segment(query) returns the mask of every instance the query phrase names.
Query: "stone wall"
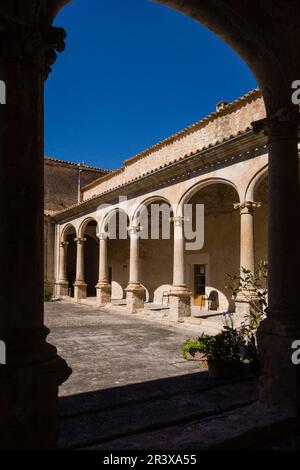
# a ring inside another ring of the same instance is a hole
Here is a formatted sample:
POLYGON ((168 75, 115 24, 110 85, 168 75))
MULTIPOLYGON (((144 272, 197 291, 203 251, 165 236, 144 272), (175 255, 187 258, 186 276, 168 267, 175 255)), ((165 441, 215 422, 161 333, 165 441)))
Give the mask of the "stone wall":
MULTIPOLYGON (((78 184, 79 168, 77 164, 65 162, 53 159, 45 158, 44 171, 44 202, 46 211, 57 211, 62 210, 78 202, 78 184)), ((88 167, 84 167, 81 172, 81 187, 86 185, 102 176, 108 173, 105 170, 88 167)))
MULTIPOLYGON (((71 163, 49 158, 45 158, 44 163, 44 257, 44 282, 46 290, 52 292, 55 278, 55 265, 54 260, 55 248, 55 226, 49 215, 77 203, 78 199, 78 184, 79 168, 77 164, 71 163)), ((108 172, 104 170, 85 166, 81 171, 81 186, 88 184, 108 172)))

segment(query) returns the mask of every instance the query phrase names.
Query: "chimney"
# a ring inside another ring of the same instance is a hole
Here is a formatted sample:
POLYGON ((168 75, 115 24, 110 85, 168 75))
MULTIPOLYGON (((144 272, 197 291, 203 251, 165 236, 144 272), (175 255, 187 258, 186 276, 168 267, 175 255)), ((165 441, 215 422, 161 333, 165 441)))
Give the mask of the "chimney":
POLYGON ((216 111, 219 111, 225 108, 229 103, 227 101, 223 100, 219 102, 218 102, 216 106, 216 111))

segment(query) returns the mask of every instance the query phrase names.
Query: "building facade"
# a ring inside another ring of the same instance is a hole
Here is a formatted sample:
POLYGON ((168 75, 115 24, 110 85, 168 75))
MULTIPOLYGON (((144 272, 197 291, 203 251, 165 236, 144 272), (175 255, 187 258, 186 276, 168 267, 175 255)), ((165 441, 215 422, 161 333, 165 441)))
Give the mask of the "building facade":
POLYGON ((44 160, 44 281, 45 289, 53 294, 55 281, 55 223, 52 217, 56 212, 63 210, 76 203, 80 202, 81 194, 81 188, 102 176, 108 174, 108 171, 88 166, 89 165, 71 163, 56 159, 46 157, 44 160))
POLYGON ((71 296, 78 302, 90 296, 98 306, 126 298, 128 310, 134 312, 144 307, 144 302, 168 306, 170 319, 180 321, 191 314, 191 308, 209 309, 217 311, 243 311, 248 308, 243 298, 233 301, 226 287, 228 274, 238 274, 241 266, 254 272, 256 262, 267 258, 268 150, 266 137, 261 133, 255 135, 251 123, 265 118, 265 109, 260 90, 254 90, 232 103, 220 102, 215 112, 196 123, 126 161, 121 169, 105 174, 103 170, 96 170, 81 187, 79 203, 74 191, 73 197, 62 197, 46 220, 51 224, 53 241, 46 244, 54 262, 50 270, 55 280, 55 296, 60 297, 71 296), (202 230, 203 244, 191 243, 189 249, 185 227, 191 217, 193 229, 202 230), (203 223, 195 227, 197 207, 204 207, 203 223), (170 236, 164 236, 163 223, 169 219, 170 236), (159 208, 159 217, 154 221, 153 205, 159 208), (154 237, 148 235, 154 225, 158 228, 154 237), (191 212, 189 218, 185 213, 187 204, 191 212), (103 172, 97 179, 97 171, 103 172))

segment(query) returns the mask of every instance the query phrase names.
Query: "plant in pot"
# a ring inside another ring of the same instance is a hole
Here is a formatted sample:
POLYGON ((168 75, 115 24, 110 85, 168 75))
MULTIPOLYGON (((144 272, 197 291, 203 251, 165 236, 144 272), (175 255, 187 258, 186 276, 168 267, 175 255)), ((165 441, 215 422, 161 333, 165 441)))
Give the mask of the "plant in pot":
POLYGON ((242 351, 247 349, 246 343, 239 331, 229 326, 225 326, 222 331, 222 332, 214 336, 207 342, 205 354, 208 362, 209 374, 213 377, 225 377, 240 374, 242 369, 242 351))
POLYGON ((203 333, 198 339, 193 338, 189 339, 184 343, 183 348, 183 357, 188 360, 201 361, 203 366, 207 368, 207 359, 205 353, 207 349, 207 345, 209 341, 210 341, 212 337, 203 333))
POLYGON ((190 339, 185 342, 183 348, 183 358, 190 360, 197 360, 201 361, 203 366, 208 368, 210 376, 221 378, 239 375, 243 372, 243 368, 245 363, 253 365, 257 363, 257 350, 254 336, 244 336, 244 331, 235 329, 231 326, 225 324, 223 330, 218 334, 214 336, 203 334, 197 339, 190 339))
POLYGON ((254 274, 250 271, 242 267, 239 275, 228 275, 228 278, 232 281, 230 285, 225 287, 231 291, 233 299, 236 299, 241 292, 249 303, 249 312, 245 317, 239 329, 240 334, 244 337, 246 345, 245 360, 249 362, 254 370, 259 371, 259 359, 257 349, 256 333, 262 320, 266 318, 266 311, 268 299, 268 291, 267 287, 268 279, 268 265, 267 261, 261 260, 257 265, 254 274))

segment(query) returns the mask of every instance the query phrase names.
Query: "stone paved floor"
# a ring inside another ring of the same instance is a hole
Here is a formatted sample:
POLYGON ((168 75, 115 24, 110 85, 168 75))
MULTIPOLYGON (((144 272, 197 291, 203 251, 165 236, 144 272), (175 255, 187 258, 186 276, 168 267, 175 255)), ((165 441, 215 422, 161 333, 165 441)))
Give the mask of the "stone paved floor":
POLYGON ((200 335, 199 325, 179 325, 163 324, 150 318, 127 314, 123 311, 114 308, 110 310, 96 309, 88 305, 79 305, 71 302, 60 301, 45 304, 46 324, 52 329, 48 340, 57 347, 59 353, 73 369, 73 373, 67 382, 60 388, 60 409, 61 423, 60 448, 99 448, 114 449, 147 448, 162 437, 166 447, 176 449, 178 445, 174 440, 174 426, 184 430, 192 423, 256 402, 258 394, 257 378, 247 375, 236 380, 220 382, 209 377, 207 371, 202 370, 198 362, 186 362, 181 355, 182 342, 189 337, 200 335))
POLYGON ((199 362, 188 362, 181 357, 182 343, 188 338, 200 334, 200 329, 192 325, 188 326, 176 326, 164 325, 128 314, 116 310, 95 309, 89 306, 64 301, 45 303, 46 325, 51 329, 51 335, 47 339, 58 348, 58 353, 66 360, 73 370, 73 374, 60 390, 60 395, 63 396, 135 383, 192 373, 200 370, 199 362))

